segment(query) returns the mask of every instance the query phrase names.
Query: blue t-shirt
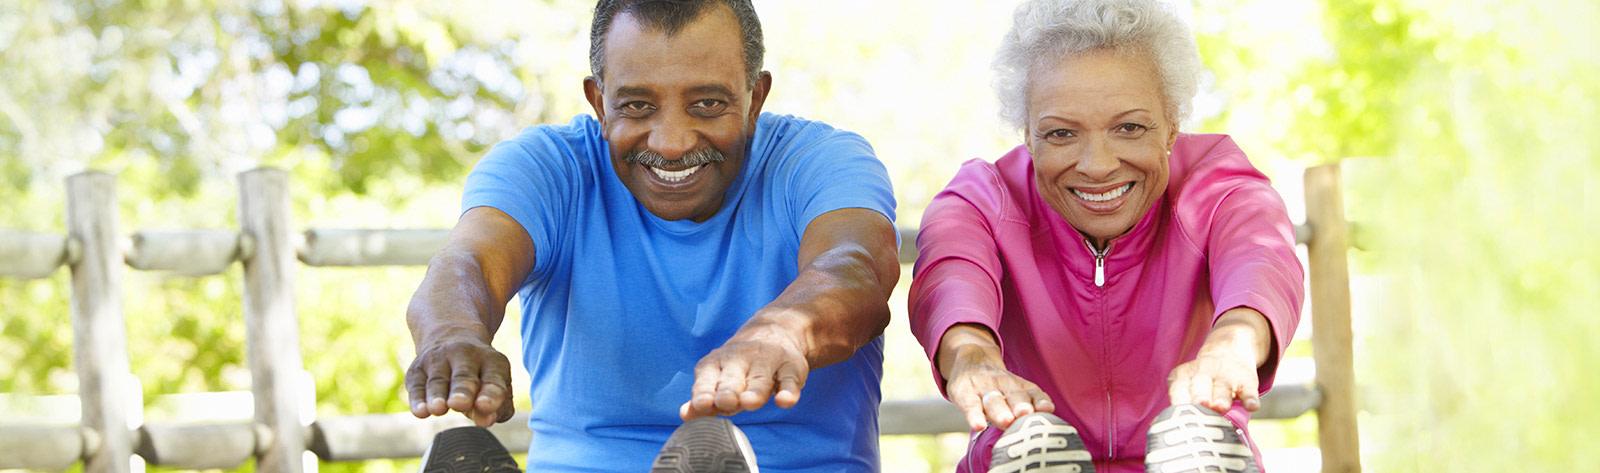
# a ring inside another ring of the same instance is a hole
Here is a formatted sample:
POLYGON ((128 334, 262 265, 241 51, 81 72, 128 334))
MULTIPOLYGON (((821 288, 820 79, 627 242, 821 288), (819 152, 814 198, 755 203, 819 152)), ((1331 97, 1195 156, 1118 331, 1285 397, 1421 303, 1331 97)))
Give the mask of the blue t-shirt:
MULTIPOLYGON (((517 294, 523 305, 524 362, 532 381, 528 471, 645 471, 680 420, 677 409, 690 397, 696 361, 723 343, 757 311, 777 297, 797 276, 800 236, 815 217, 840 208, 864 208, 878 211, 892 222, 895 204, 886 170, 863 137, 793 116, 762 114, 746 160, 717 213, 705 222, 665 221, 646 211, 616 176, 597 120, 581 114, 564 126, 534 126, 495 146, 476 166, 466 181, 462 209, 491 206, 515 218, 527 231, 535 247, 535 266, 517 294)), ((878 467, 878 409, 883 356, 881 336, 857 351, 849 360, 810 372, 796 407, 786 410, 773 405, 730 417, 750 439, 762 471, 876 471, 878 467)))

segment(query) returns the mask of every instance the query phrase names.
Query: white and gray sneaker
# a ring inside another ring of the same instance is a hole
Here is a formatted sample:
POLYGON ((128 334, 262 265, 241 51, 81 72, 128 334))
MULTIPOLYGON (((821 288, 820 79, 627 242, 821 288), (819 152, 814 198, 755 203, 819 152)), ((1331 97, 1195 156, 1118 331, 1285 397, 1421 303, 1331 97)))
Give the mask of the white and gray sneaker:
POLYGON ((759 473, 754 453, 747 437, 730 421, 721 417, 706 417, 692 420, 677 428, 669 438, 652 464, 651 473, 759 473))
POLYGON ((1231 421, 1209 408, 1194 404, 1181 404, 1168 407, 1159 414, 1149 430, 1145 462, 1147 473, 1260 473, 1260 468, 1256 463, 1242 430, 1236 427, 1231 421))
POLYGON ((422 458, 419 473, 523 473, 502 443, 487 429, 475 425, 450 429, 439 432, 425 451, 422 458))
POLYGON ((1095 471, 1090 455, 1076 429, 1060 418, 1050 413, 1033 413, 1017 418, 998 440, 993 449, 989 473, 1033 472, 1038 473, 1091 473, 1095 471))

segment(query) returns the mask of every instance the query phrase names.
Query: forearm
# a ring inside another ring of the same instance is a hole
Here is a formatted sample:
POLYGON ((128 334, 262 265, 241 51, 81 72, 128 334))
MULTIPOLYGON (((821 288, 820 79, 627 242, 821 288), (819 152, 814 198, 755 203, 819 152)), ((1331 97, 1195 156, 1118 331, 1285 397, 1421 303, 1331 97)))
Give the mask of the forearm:
POLYGON ((469 336, 488 343, 504 318, 504 304, 500 295, 494 294, 486 280, 482 264, 469 252, 447 247, 432 259, 423 281, 411 300, 407 312, 407 321, 415 344, 421 346, 426 340, 457 336, 469 336))
POLYGON ((763 332, 774 331, 789 335, 799 347, 811 368, 815 369, 848 359, 860 347, 882 334, 890 319, 887 299, 899 277, 899 264, 892 247, 874 251, 855 245, 842 245, 817 255, 800 273, 796 280, 771 303, 755 314, 735 336, 758 336, 763 332))
POLYGON ((1245 307, 1237 307, 1224 312, 1212 327, 1200 349, 1200 356, 1213 355, 1223 355, 1252 360, 1254 366, 1258 367, 1265 363, 1271 353, 1273 338, 1270 326, 1265 317, 1256 310, 1245 307))

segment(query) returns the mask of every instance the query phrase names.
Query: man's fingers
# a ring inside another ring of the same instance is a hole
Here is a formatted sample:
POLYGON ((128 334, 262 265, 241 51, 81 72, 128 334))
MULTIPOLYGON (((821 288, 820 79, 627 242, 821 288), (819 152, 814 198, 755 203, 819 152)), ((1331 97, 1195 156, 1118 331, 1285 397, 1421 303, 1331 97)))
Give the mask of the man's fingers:
POLYGON ((748 367, 742 360, 725 359, 722 364, 714 394, 714 406, 719 412, 737 411, 740 404, 740 393, 745 392, 748 367))
POLYGON ((780 365, 775 375, 778 382, 778 390, 774 395, 777 406, 784 408, 792 408, 799 402, 803 388, 807 380, 808 370, 807 366, 791 362, 780 365))
POLYGON ((703 359, 695 368, 695 380, 691 389, 691 413, 700 412, 708 413, 714 410, 714 398, 717 385, 721 375, 721 368, 720 363, 703 359))
POLYGON ((509 372, 509 362, 501 355, 496 354, 485 360, 480 372, 481 386, 474 401, 473 410, 491 425, 500 418, 503 411, 502 407, 508 404, 510 391, 508 378, 509 372))
POLYGON ((745 387, 738 395, 739 408, 746 411, 760 409, 774 393, 776 371, 770 362, 759 359, 751 364, 744 381, 745 387))
POLYGON ((445 401, 450 389, 450 368, 448 364, 440 360, 426 360, 424 370, 427 375, 425 385, 425 398, 427 402, 427 411, 429 415, 437 416, 446 414, 450 411, 445 401))
POLYGON ((426 390, 427 374, 422 368, 422 364, 414 361, 407 371, 405 378, 410 411, 415 417, 424 418, 429 416, 426 398, 426 390))
POLYGON ((446 401, 448 407, 452 410, 464 413, 470 417, 474 410, 474 405, 481 384, 479 363, 475 360, 467 359, 459 357, 451 361, 450 392, 449 397, 446 401))

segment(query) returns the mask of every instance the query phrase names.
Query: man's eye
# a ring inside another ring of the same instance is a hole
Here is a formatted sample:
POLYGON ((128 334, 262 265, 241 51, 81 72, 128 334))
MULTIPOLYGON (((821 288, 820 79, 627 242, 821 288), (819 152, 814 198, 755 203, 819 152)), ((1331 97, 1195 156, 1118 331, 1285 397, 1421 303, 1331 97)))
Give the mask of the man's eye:
POLYGON ((621 108, 625 110, 638 111, 642 111, 650 109, 652 107, 647 103, 639 101, 633 101, 622 104, 621 108))
POLYGON ((697 101, 692 104, 694 108, 703 112, 714 112, 722 109, 726 104, 725 102, 715 99, 704 99, 697 101))

